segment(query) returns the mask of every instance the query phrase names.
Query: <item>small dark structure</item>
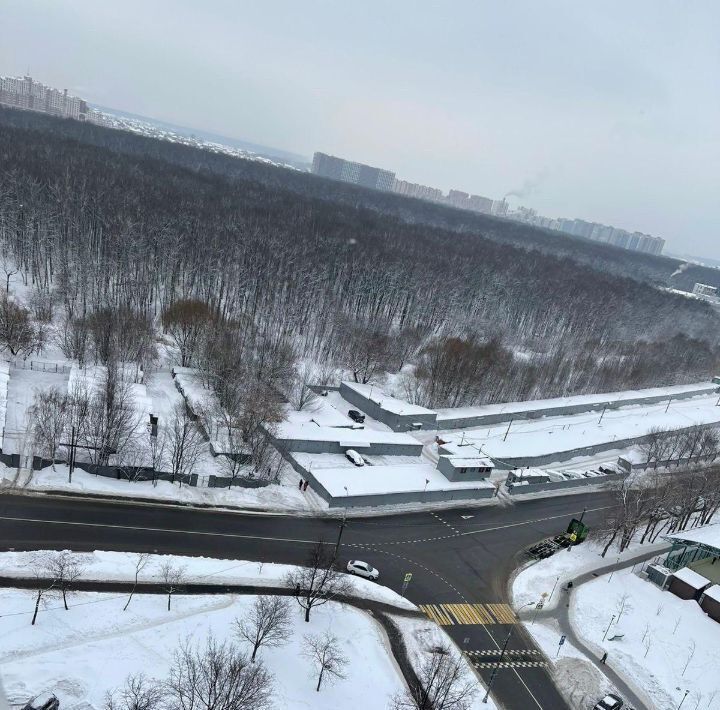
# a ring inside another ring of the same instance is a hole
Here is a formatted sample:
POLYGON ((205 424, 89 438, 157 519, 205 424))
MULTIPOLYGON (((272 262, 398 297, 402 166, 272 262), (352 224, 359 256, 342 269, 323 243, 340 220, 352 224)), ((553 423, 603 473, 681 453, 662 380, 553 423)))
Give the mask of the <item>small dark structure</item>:
POLYGON ((668 589, 672 593, 682 599, 687 600, 693 599, 698 601, 702 595, 712 584, 708 579, 686 567, 677 571, 672 575, 668 589))
POLYGON ((716 584, 705 590, 700 599, 700 605, 703 610, 708 616, 717 622, 720 622, 720 585, 716 584))
POLYGON ((58 699, 54 695, 43 695, 39 696, 28 702, 21 710, 58 710, 60 706, 58 699))

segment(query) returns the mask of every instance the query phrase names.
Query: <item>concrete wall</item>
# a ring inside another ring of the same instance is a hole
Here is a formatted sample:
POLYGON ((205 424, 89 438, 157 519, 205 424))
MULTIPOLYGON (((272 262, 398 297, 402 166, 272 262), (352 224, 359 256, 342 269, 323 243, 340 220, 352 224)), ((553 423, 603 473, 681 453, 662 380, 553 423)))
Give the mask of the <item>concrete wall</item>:
MULTIPOLYGON (((650 434, 637 437, 604 442, 591 446, 583 447, 566 451, 554 452, 538 456, 516 457, 506 457, 502 461, 496 460, 496 468, 503 470, 508 470, 512 468, 519 468, 534 467, 567 461, 576 457, 582 457, 593 456, 601 452, 617 449, 623 449, 640 444, 651 439, 650 434)), ((715 428, 717 424, 708 424, 703 428, 715 428)), ((674 430, 680 432, 694 427, 687 427, 674 430)))
POLYGON ((706 614, 717 622, 720 622, 720 602, 708 596, 702 596, 700 603, 701 607, 706 614))
POLYGON ((286 451, 280 451, 283 456, 303 479, 310 481, 310 487, 332 507, 372 507, 384 505, 399 504, 418 502, 436 502, 485 499, 493 497, 496 493, 496 488, 485 488, 474 490, 436 491, 420 491, 392 493, 377 495, 366 495, 333 497, 313 475, 311 471, 307 470, 293 457, 286 451))
POLYGON ((625 477, 621 474, 616 475, 608 474, 609 475, 586 478, 585 477, 574 479, 559 481, 550 481, 543 483, 514 486, 508 489, 508 493, 513 496, 531 493, 539 491, 546 491, 561 490, 586 486, 608 483, 625 477))
POLYGON ((340 394, 344 399, 369 416, 389 426, 393 431, 404 432, 413 430, 413 424, 418 422, 423 424, 422 429, 435 429, 437 416, 434 412, 425 414, 401 415, 384 409, 377 404, 343 383, 341 383, 339 390, 340 394))
POLYGON ((681 580, 673 576, 668 586, 668 590, 675 595, 684 600, 688 600, 693 599, 698 601, 706 588, 712 585, 709 581, 706 586, 699 590, 698 590, 681 580))
MULTIPOLYGON (((349 449, 353 449, 353 445, 341 446, 339 442, 331 441, 321 441, 298 439, 273 438, 273 443, 279 448, 283 448, 293 452, 320 454, 324 453, 343 454, 349 449)), ((357 451, 362 454, 373 455, 395 455, 420 456, 422 452, 422 444, 418 441, 417 444, 389 443, 373 443, 368 447, 358 447, 357 451)))
MULTIPOLYGON (((448 419, 438 419, 437 426, 440 430, 461 429, 484 426, 528 419, 536 419, 546 416, 561 416, 594 411, 601 412, 604 408, 611 409, 616 409, 637 404, 649 404, 669 401, 669 395, 653 395, 655 396, 640 397, 618 401, 611 400, 597 404, 587 403, 569 404, 558 407, 533 409, 517 412, 484 414, 448 419)), ((689 399, 700 394, 707 394, 707 391, 691 391, 672 396, 673 400, 689 399)), ((720 384, 720 378, 714 378, 713 382, 720 384)))

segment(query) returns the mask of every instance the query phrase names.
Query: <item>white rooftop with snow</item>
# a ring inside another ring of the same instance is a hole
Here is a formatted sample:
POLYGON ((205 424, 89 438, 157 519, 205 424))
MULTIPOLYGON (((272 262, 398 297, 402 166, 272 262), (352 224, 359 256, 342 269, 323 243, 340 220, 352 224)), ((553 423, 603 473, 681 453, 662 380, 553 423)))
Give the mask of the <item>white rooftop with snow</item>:
POLYGON ((694 589, 699 590, 710 584, 710 580, 687 567, 685 567, 675 572, 673 576, 694 589))
POLYGON ((374 444, 392 444, 419 445, 418 440, 408 434, 364 428, 360 429, 349 429, 338 427, 319 426, 314 422, 302 424, 293 424, 285 422, 278 426, 275 437, 280 440, 297 440, 337 442, 343 445, 351 445, 360 447, 374 444))
POLYGON ((720 523, 716 523, 672 534, 662 536, 671 542, 700 544, 720 550, 720 523))
POLYGON ((710 587, 704 592, 705 596, 710 598, 717 602, 720 602, 720 585, 715 584, 710 587))
POLYGON ((717 390, 718 385, 711 383, 697 384, 672 386, 596 394, 576 395, 565 397, 494 404, 490 405, 437 409, 438 420, 440 427, 443 420, 450 420, 468 417, 498 414, 521 413, 542 409, 547 410, 575 405, 583 405, 600 407, 609 402, 620 402, 637 399, 641 397, 671 397, 694 392, 709 394, 717 390))
POLYGON ((348 388, 353 390, 370 401, 376 404, 383 409, 394 414, 405 416, 430 415, 434 414, 434 411, 418 405, 411 404, 406 401, 391 396, 386 394, 376 386, 351 382, 343 380, 342 384, 348 388))
POLYGON ((458 455, 441 456, 449 461, 454 468, 461 468, 465 467, 472 468, 492 468, 493 464, 488 458, 468 456, 469 457, 458 455))

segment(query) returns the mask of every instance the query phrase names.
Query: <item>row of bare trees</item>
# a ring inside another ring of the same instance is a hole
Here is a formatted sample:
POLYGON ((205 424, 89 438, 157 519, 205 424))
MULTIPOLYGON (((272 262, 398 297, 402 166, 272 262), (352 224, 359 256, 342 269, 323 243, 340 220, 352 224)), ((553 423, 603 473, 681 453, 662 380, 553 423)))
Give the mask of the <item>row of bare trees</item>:
POLYGON ((639 445, 639 449, 643 456, 646 468, 659 466, 666 467, 674 466, 678 468, 684 464, 714 461, 720 452, 720 433, 717 429, 698 425, 676 430, 660 428, 651 429, 645 441, 639 445))
POLYGON ((614 492, 614 505, 606 520, 605 526, 599 533, 599 539, 605 544, 601 555, 605 556, 614 544, 622 553, 633 540, 652 543, 663 533, 667 534, 710 523, 720 508, 720 467, 709 467, 683 473, 670 474, 654 471, 638 482, 629 477, 617 483, 614 492))

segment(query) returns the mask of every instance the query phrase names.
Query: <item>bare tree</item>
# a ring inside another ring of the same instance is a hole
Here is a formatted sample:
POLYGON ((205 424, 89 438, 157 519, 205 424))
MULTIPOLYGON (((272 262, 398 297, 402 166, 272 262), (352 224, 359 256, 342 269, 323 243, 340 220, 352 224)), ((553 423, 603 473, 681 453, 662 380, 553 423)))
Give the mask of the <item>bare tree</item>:
POLYGON ((289 604, 285 598, 278 596, 258 596, 255 601, 250 611, 244 619, 235 621, 237 634, 252 646, 251 662, 254 662, 258 651, 262 646, 275 647, 282 645, 287 642, 291 633, 291 624, 289 618, 289 604))
POLYGON ((162 684, 140 673, 129 675, 126 680, 124 687, 107 693, 105 697, 104 710, 162 710, 166 707, 165 700, 165 690, 162 684))
POLYGON ((43 456, 51 460, 53 470, 55 470, 55 459, 63 439, 68 433, 68 426, 70 419, 70 412, 71 402, 69 396, 56 388, 51 389, 36 393, 31 411, 34 443, 43 456))
POLYGON ((136 556, 135 562, 134 583, 125 606, 124 605, 123 611, 127 610, 137 587, 140 573, 145 569, 150 559, 149 553, 138 553, 136 556))
POLYGON ((169 439, 167 444, 170 467, 173 483, 178 477, 182 483, 183 478, 192 474, 202 450, 203 439, 184 402, 179 402, 174 409, 174 417, 168 435, 169 439))
POLYGON ((29 559, 29 564, 36 582, 36 593, 34 609, 31 625, 35 625, 42 599, 56 588, 56 579, 48 579, 47 574, 47 565, 45 553, 33 553, 29 559))
POLYGON ((272 678, 261 661, 253 663, 233 645, 226 643, 219 643, 211 636, 207 639, 205 647, 190 647, 188 640, 176 651, 166 686, 168 706, 175 710, 264 710, 272 707, 272 678))
POLYGON ((393 710, 468 710, 476 694, 476 686, 468 677, 461 658, 454 655, 448 645, 432 649, 429 656, 423 663, 417 676, 417 682, 393 699, 393 710))
POLYGON ((7 350, 13 355, 28 355, 35 349, 37 337, 36 329, 31 320, 29 311, 3 293, 0 297, 0 347, 7 350))
POLYGON ((6 278, 6 294, 9 294, 9 290, 11 278, 19 272, 19 268, 13 263, 4 256, 0 260, 0 268, 2 268, 6 278))
POLYGON ((75 583, 84 573, 85 569, 75 554, 67 550, 63 551, 46 553, 43 557, 45 568, 48 575, 54 579, 55 586, 60 592, 62 597, 65 610, 68 610, 67 595, 72 589, 75 583))
POLYGON ((689 665, 695 654, 696 650, 696 641, 693 639, 691 639, 688 647, 687 658, 682 672, 680 677, 683 677, 689 665))
POLYGON ((632 607, 629 602, 630 598, 630 594, 627 592, 625 592, 618 597, 616 608, 616 623, 618 623, 625 611, 628 611, 632 609, 632 607))
POLYGON ((347 575, 340 572, 334 568, 335 558, 331 551, 326 550, 324 544, 321 540, 314 547, 309 557, 307 566, 296 568, 286 576, 286 585, 299 590, 299 594, 295 597, 301 608, 305 610, 305 621, 309 622, 312 608, 322 605, 341 595, 347 594, 352 586, 347 575))
POLYGON ((172 594, 185 584, 185 566, 176 566, 170 559, 161 564, 160 570, 160 574, 164 590, 168 595, 167 611, 171 611, 171 602, 172 594))
POLYGON ((176 301, 166 308, 162 315, 163 326, 170 335, 178 349, 181 366, 186 367, 190 365, 201 343, 203 336, 213 320, 213 313, 207 304, 201 301, 193 299, 182 299, 176 301))
POLYGON ((346 678, 344 670, 348 663, 347 657, 342 653, 337 638, 328 631, 321 635, 305 635, 304 639, 302 655, 310 660, 314 667, 318 677, 316 689, 319 693, 324 677, 329 682, 346 678))

